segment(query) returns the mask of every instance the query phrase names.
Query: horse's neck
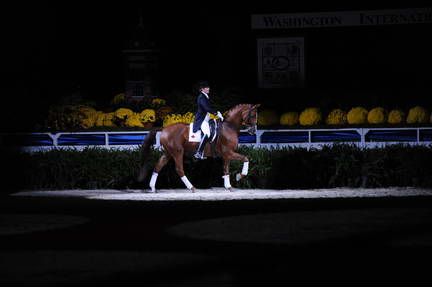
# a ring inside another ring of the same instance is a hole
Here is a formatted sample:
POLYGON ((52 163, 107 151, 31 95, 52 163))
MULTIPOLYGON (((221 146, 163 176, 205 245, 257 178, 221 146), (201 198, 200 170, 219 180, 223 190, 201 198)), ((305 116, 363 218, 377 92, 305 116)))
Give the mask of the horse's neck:
POLYGON ((225 128, 229 128, 228 129, 238 133, 240 132, 240 126, 236 124, 231 121, 224 120, 222 123, 222 124, 225 128))
POLYGON ((239 130, 242 122, 242 110, 240 107, 239 109, 232 111, 228 114, 224 121, 225 122, 229 123, 231 127, 236 129, 239 130))

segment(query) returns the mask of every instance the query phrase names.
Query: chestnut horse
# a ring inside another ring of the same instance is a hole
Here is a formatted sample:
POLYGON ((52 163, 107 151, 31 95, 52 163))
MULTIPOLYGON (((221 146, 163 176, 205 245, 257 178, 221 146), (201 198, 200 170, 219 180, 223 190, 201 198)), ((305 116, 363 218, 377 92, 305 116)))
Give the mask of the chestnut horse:
MULTIPOLYGON (((238 145, 238 138, 241 127, 243 123, 248 127, 247 130, 251 135, 255 134, 257 126, 257 108, 261 105, 245 104, 239 104, 230 109, 226 114, 224 121, 218 125, 218 134, 215 147, 216 156, 222 157, 223 161, 223 171, 224 187, 232 192, 232 187, 230 183, 229 167, 231 160, 239 160, 243 162, 243 167, 241 172, 235 176, 237 181, 248 174, 249 158, 236 152, 238 145)), ((184 173, 183 164, 183 158, 185 153, 192 154, 196 151, 199 142, 189 142, 189 124, 183 123, 175 123, 162 129, 160 138, 160 142, 163 147, 163 154, 159 159, 153 171, 149 186, 152 192, 156 192, 156 183, 158 174, 171 158, 175 160, 176 171, 188 189, 194 192, 196 189, 190 182, 184 173)), ((154 141, 157 130, 152 130, 146 138, 142 146, 144 161, 144 165, 141 169, 137 180, 142 181, 146 176, 146 163, 150 146, 154 141)), ((207 144, 204 151, 204 156, 214 156, 211 150, 211 144, 207 144)))

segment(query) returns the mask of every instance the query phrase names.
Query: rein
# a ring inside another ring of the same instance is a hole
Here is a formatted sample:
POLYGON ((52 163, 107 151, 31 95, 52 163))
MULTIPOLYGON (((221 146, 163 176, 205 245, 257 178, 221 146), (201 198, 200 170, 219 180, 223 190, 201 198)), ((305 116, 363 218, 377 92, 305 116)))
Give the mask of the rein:
POLYGON ((236 122, 238 120, 230 119, 229 117, 222 122, 224 122, 233 128, 234 128, 239 130, 242 123, 243 121, 248 127, 248 131, 250 131, 254 132, 256 128, 256 124, 251 122, 252 121, 254 108, 253 107, 249 107, 249 105, 243 105, 243 107, 241 107, 237 106, 235 106, 239 108, 236 110, 233 109, 228 112, 231 112, 240 113, 240 120, 239 127, 236 122), (245 108, 244 107, 248 107, 247 108, 247 115, 245 120, 243 120, 243 113, 245 112, 245 108))

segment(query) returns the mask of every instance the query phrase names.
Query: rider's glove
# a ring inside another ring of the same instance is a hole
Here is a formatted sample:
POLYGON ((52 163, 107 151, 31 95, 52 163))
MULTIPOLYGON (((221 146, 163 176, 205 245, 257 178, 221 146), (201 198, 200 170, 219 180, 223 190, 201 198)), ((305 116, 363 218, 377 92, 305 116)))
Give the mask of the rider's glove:
POLYGON ((222 122, 224 119, 221 113, 219 112, 221 111, 217 111, 217 115, 221 120, 222 122))

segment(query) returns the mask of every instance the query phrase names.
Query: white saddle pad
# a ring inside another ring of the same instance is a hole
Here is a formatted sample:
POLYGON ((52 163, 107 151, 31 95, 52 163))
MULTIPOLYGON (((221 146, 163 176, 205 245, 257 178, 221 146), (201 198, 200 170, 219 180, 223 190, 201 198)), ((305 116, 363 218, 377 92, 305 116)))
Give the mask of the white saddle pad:
POLYGON ((189 141, 192 142, 200 142, 201 140, 201 132, 200 128, 196 133, 193 133, 193 123, 190 124, 189 135, 189 141))

